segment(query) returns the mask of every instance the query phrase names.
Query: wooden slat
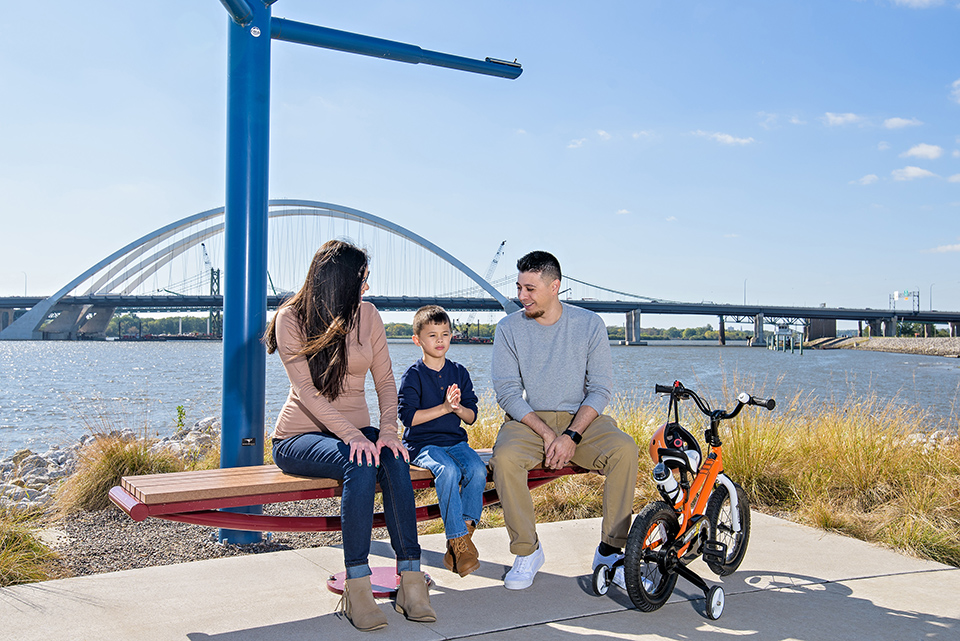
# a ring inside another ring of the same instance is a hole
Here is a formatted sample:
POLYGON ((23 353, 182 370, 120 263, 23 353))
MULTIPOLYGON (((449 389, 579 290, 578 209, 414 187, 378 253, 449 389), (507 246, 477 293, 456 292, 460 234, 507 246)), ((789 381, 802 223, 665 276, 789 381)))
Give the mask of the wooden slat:
MULTIPOLYGON (((146 505, 227 498, 250 495, 323 489, 339 487, 340 483, 333 479, 303 477, 286 474, 274 465, 253 466, 122 477, 121 486, 138 500, 146 505)), ((412 480, 432 479, 430 471, 411 465, 410 472, 412 480)))

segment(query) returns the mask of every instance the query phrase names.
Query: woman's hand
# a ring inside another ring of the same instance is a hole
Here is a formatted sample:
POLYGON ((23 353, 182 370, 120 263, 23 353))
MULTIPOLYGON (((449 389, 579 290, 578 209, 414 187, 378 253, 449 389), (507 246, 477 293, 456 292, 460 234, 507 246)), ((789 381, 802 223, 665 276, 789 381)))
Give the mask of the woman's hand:
POLYGON ((350 449, 348 460, 355 462, 356 466, 371 465, 379 466, 380 443, 374 443, 361 433, 360 435, 352 439, 348 442, 350 449))
POLYGON ((377 444, 378 448, 386 448, 390 450, 396 458, 402 457, 405 461, 409 463, 409 454, 407 450, 403 445, 398 435, 393 429, 389 428, 381 429, 377 444))

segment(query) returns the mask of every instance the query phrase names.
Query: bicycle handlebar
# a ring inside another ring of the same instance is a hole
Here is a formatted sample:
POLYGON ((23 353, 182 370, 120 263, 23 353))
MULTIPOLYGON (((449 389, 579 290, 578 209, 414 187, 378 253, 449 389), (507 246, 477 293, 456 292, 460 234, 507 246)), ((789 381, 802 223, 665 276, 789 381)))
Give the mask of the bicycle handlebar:
POLYGON ((677 399, 686 398, 692 398, 703 414, 722 420, 734 418, 745 405, 754 405, 773 410, 776 405, 775 399, 759 399, 745 392, 738 395, 738 403, 732 411, 726 412, 719 410, 715 412, 710 410, 710 406, 694 392, 684 387, 679 381, 675 381, 673 386, 655 384, 655 393, 670 394, 677 399))

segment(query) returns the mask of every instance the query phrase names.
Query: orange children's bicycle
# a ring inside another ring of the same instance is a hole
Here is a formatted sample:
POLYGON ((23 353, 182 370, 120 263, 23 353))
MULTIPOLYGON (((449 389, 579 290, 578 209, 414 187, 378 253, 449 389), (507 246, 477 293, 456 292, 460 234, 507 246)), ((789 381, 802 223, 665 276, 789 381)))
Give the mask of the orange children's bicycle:
POLYGON ((722 615, 725 594, 719 585, 711 587, 686 565, 701 555, 711 571, 720 576, 732 574, 741 564, 749 541, 750 527, 749 502, 743 489, 724 474, 719 426, 721 421, 735 418, 745 405, 757 405, 771 410, 776 406, 773 399, 759 400, 746 393, 739 394, 737 406, 731 411, 714 410, 694 392, 677 381, 671 386, 656 385, 656 392, 670 395, 666 423, 655 432, 650 441, 649 452, 655 464, 653 475, 663 500, 654 501, 645 506, 635 518, 628 536, 624 557, 612 567, 600 564, 593 574, 593 589, 598 596, 606 593, 617 567, 622 563, 627 592, 635 606, 643 612, 658 610, 672 595, 678 576, 682 576, 705 592, 707 617, 716 620, 722 615), (696 439, 679 422, 679 401, 691 398, 703 414, 709 417, 709 425, 704 432, 704 439, 709 448, 705 458, 696 439))

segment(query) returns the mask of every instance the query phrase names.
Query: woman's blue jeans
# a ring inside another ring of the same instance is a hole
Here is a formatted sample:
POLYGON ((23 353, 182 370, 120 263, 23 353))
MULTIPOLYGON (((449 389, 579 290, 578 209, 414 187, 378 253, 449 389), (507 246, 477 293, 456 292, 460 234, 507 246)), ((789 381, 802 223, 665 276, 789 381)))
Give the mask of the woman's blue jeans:
MULTIPOLYGON (((386 448, 381 450, 379 467, 359 465, 349 460, 349 445, 331 434, 313 432, 282 439, 273 445, 273 455, 276 465, 285 472, 302 476, 336 479, 342 481, 341 511, 341 525, 346 575, 350 579, 371 575, 368 561, 372 532, 376 483, 380 484, 387 528, 397 561, 397 571, 419 571, 421 551, 418 541, 414 496, 407 462, 386 448)), ((372 427, 362 428, 363 434, 374 443, 380 432, 372 427)))
POLYGON ((465 441, 452 446, 427 445, 422 447, 416 458, 412 459, 413 464, 430 470, 435 478, 435 485, 447 540, 467 535, 466 520, 479 524, 482 511, 482 497, 487 477, 487 468, 475 451, 465 441))

